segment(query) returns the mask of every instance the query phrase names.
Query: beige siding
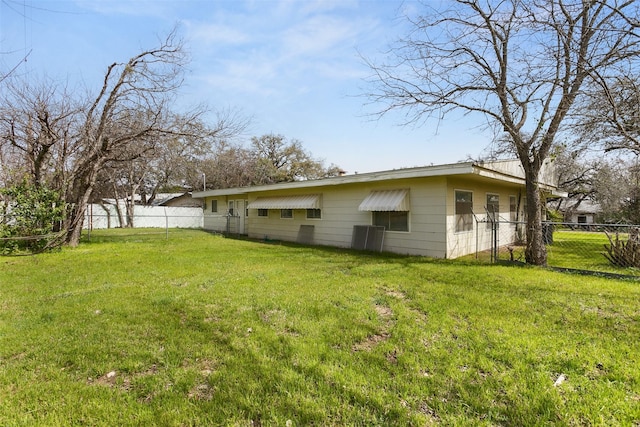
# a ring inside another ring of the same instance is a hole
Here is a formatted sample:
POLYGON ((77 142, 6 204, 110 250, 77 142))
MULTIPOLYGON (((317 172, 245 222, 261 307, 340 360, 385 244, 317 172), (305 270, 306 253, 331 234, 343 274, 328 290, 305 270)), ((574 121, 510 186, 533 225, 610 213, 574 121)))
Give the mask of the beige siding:
MULTIPOLYGON (((524 190, 517 186, 497 183, 493 181, 485 181, 458 179, 451 178, 448 180, 446 197, 447 203, 447 225, 448 243, 446 253, 447 258, 455 258, 491 248, 491 228, 483 221, 487 221, 486 206, 487 194, 499 194, 499 217, 501 221, 508 221, 510 217, 510 196, 518 196, 519 192, 524 190), (471 191, 473 195, 473 210, 476 220, 473 225, 473 231, 455 232, 455 190, 471 191)), ((498 245, 503 246, 513 244, 517 241, 516 226, 508 224, 499 224, 498 245)))
MULTIPOLYGON (((372 212, 359 211, 358 206, 372 191, 408 188, 411 208, 409 215, 409 232, 385 232, 383 250, 396 253, 440 257, 446 256, 445 227, 445 178, 432 179, 418 179, 381 183, 362 183, 332 187, 310 189, 308 194, 322 192, 322 219, 306 219, 306 210, 294 210, 294 219, 280 219, 280 210, 269 210, 269 217, 258 217, 256 209, 250 209, 248 223, 249 236, 254 238, 290 241, 296 241, 301 224, 314 225, 313 244, 343 247, 350 247, 354 225, 370 225, 372 221, 372 212)), ((273 197, 308 193, 298 190, 260 193, 260 197, 273 197)), ((249 202, 253 200, 258 196, 250 195, 249 202)))
POLYGON ((234 196, 230 196, 208 197, 204 199, 207 207, 204 210, 203 227, 204 229, 223 233, 230 233, 234 234, 240 232, 239 224, 240 220, 239 215, 244 215, 244 212, 235 212, 233 217, 229 217, 229 201, 244 200, 246 201, 246 195, 240 195, 234 196), (217 212, 211 212, 212 199, 217 201, 217 212))
MULTIPOLYGON (((258 197, 271 197, 313 194, 322 194, 322 219, 307 219, 305 209, 294 210, 292 219, 280 219, 280 210, 273 209, 268 211, 268 217, 259 217, 257 209, 249 209, 249 216, 244 219, 244 232, 251 238, 290 241, 297 241, 301 225, 314 225, 312 244, 341 247, 350 247, 354 225, 371 225, 373 213, 358 210, 359 205, 372 191, 381 190, 409 189, 409 232, 385 231, 383 250, 394 253, 442 258, 454 258, 489 249, 491 242, 491 232, 485 223, 474 223, 472 231, 455 233, 455 190, 465 190, 473 192, 473 209, 478 221, 486 220, 485 206, 488 193, 499 195, 500 218, 509 220, 509 196, 517 196, 522 189, 517 185, 486 179, 440 176, 436 177, 413 178, 374 182, 352 183, 334 186, 266 191, 245 194, 210 197, 205 198, 207 208, 204 213, 204 229, 234 233, 238 231, 239 217, 228 218, 228 201, 235 200, 253 201, 258 197), (211 199, 218 200, 218 212, 211 213, 211 199)), ((515 227, 504 224, 500 226, 499 245, 512 244, 516 239, 515 227)), ((235 213, 244 216, 244 211, 235 213)))
MULTIPOLYGON (((499 218, 510 221, 510 197, 523 194, 525 182, 518 161, 486 162, 468 162, 445 165, 403 169, 329 178, 320 180, 290 182, 252 187, 212 190, 194 193, 194 197, 206 199, 207 207, 204 212, 204 228, 221 232, 244 233, 254 238, 293 241, 301 237, 313 244, 343 247, 350 247, 354 225, 372 225, 372 212, 358 210, 360 204, 374 191, 397 190, 409 190, 408 232, 385 231, 383 250, 396 253, 446 258, 454 258, 489 249, 491 244, 491 228, 485 223, 487 194, 499 195, 499 218), (247 218, 239 211, 231 220, 227 214, 228 201, 235 200, 242 206, 259 198, 313 195, 322 195, 321 219, 306 219, 306 209, 293 210, 293 219, 280 219, 280 210, 271 209, 268 217, 259 217, 257 209, 249 209, 247 218), (473 195, 473 211, 476 217, 471 231, 455 232, 455 189, 471 191, 473 195), (210 212, 212 199, 218 200, 218 212, 210 212), (302 225, 313 225, 313 234, 305 226, 304 233, 300 232, 302 225)), ((505 223, 499 229, 498 245, 514 244, 522 230, 505 223)), ((549 169, 543 181, 552 176, 553 166, 548 164, 549 169)), ((547 182, 549 189, 553 189, 553 182, 547 182)))

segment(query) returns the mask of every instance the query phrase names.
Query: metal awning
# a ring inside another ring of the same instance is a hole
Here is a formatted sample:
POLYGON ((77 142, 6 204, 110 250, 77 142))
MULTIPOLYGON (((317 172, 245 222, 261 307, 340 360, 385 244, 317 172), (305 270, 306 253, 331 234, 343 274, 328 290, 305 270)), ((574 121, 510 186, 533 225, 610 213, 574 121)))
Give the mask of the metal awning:
POLYGON ((313 194, 311 195, 298 195, 286 196, 264 197, 259 197, 255 200, 248 203, 248 208, 253 209, 321 209, 321 197, 317 194, 313 194))
POLYGON ((404 211, 408 213, 410 204, 409 205, 408 190, 406 189, 395 190, 372 191, 362 202, 359 206, 359 211, 404 211))

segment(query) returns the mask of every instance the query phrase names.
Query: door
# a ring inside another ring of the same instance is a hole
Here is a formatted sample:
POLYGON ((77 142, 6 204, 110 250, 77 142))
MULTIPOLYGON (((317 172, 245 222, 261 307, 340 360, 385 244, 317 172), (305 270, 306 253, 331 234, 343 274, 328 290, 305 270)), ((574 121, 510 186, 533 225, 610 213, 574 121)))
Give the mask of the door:
POLYGON ((245 228, 246 220, 246 211, 245 206, 246 200, 235 200, 235 213, 238 217, 238 228, 237 232, 242 235, 246 234, 245 228))

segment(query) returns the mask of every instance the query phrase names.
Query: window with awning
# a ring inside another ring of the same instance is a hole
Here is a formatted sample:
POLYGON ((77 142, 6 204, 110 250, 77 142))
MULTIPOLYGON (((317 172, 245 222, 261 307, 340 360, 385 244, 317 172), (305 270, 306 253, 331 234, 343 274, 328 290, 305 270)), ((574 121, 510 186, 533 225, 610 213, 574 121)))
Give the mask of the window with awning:
POLYGON ((258 197, 256 200, 249 202, 248 208, 253 209, 321 209, 321 196, 317 193, 312 195, 297 195, 285 196, 263 197, 258 197))
POLYGON ((384 227, 385 231, 396 231, 409 232, 409 216, 410 204, 408 195, 409 191, 406 189, 397 189, 395 190, 383 190, 373 191, 363 200, 359 206, 359 211, 368 211, 372 212, 372 225, 384 227))
POLYGON ((359 211, 366 211, 395 212, 408 212, 410 209, 409 197, 408 196, 409 191, 406 189, 400 189, 396 190, 389 190, 373 191, 363 200, 359 206, 359 211))

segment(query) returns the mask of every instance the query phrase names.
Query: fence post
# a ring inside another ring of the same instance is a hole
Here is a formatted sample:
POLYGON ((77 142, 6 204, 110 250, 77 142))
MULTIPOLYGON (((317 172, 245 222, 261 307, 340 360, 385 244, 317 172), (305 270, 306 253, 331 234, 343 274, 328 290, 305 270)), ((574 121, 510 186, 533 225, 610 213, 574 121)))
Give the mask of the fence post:
POLYGON ((93 215, 92 204, 89 204, 89 211, 86 212, 88 218, 87 232, 87 236, 89 242, 91 238, 91 232, 93 224, 92 223, 93 219, 93 215))
POLYGON ((168 240, 169 236, 168 218, 167 213, 166 207, 164 207, 165 223, 166 236, 166 240, 168 240))
POLYGON ((474 231, 475 229, 475 239, 476 247, 475 256, 477 260, 479 256, 479 230, 478 226, 479 222, 478 218, 474 215, 475 226, 474 231))
POLYGON ((488 214, 488 219, 491 225, 491 233, 490 237, 491 241, 491 262, 494 263, 497 261, 497 254, 498 250, 497 245, 497 222, 494 217, 488 214))

